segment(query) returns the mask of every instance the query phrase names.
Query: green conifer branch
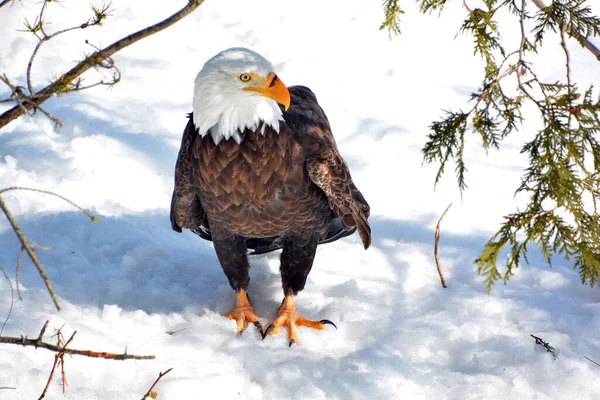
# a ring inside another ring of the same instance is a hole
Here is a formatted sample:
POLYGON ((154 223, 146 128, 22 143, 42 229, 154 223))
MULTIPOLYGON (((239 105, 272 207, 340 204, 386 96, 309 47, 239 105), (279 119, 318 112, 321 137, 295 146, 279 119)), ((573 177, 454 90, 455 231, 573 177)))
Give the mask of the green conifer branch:
MULTIPOLYGON (((521 150, 528 156, 529 165, 516 192, 527 197, 526 207, 505 217, 499 229, 485 245, 475 264, 488 289, 501 278, 505 283, 520 265, 527 262, 528 245, 538 246, 550 266, 555 253, 573 261, 583 283, 593 285, 600 277, 600 222, 597 205, 600 195, 600 145, 597 139, 600 130, 600 100, 594 99, 592 87, 581 91, 571 79, 571 61, 566 37, 572 36, 583 45, 594 35, 600 36, 600 18, 593 15, 583 0, 554 0, 552 4, 530 15, 526 9, 527 0, 484 0, 485 7, 472 9, 463 1, 467 14, 460 31, 473 37, 474 51, 484 62, 484 78, 480 88, 471 95, 472 108, 467 111, 446 111, 441 119, 432 123, 426 143, 423 148, 424 162, 439 164, 435 182, 439 182, 449 160, 455 163, 457 180, 461 194, 466 187, 465 176, 467 169, 463 155, 466 133, 471 132, 479 136, 484 150, 499 149, 504 138, 518 129, 522 118, 521 109, 526 102, 534 103, 543 126, 521 150), (558 44, 565 57, 565 79, 549 82, 541 80, 528 60, 541 46, 558 44), (502 43, 498 24, 493 20, 498 11, 506 6, 517 19, 521 29, 521 42, 517 49, 508 52, 502 43), (497 267, 500 262, 504 264, 501 272, 497 267)), ((441 9, 447 1, 420 0, 421 10, 426 11, 441 9)))
POLYGON ((383 0, 384 20, 379 29, 382 30, 387 30, 389 35, 390 39, 395 35, 399 35, 401 33, 400 28, 400 17, 404 12, 399 5, 399 0, 383 0))

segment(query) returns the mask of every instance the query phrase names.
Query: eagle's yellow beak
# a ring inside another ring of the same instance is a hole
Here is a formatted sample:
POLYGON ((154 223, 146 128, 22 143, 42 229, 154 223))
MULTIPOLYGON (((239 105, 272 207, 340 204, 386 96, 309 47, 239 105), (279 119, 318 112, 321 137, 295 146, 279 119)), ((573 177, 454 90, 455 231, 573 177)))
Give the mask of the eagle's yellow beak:
POLYGON ((270 73, 266 78, 255 76, 253 73, 253 85, 243 88, 243 90, 256 93, 271 99, 284 106, 284 110, 288 111, 290 104, 290 95, 287 88, 275 73, 270 73))

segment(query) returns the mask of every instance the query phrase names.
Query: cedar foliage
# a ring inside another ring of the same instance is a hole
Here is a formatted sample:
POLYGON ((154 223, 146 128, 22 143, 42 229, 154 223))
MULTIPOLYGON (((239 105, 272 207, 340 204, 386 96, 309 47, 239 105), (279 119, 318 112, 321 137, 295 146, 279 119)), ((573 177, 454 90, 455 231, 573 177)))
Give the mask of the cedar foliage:
MULTIPOLYGON (((526 207, 507 215, 497 232, 489 239, 475 262, 478 274, 482 275, 488 290, 500 278, 506 283, 522 262, 527 263, 527 246, 536 245, 550 266, 554 254, 573 261, 583 284, 593 285, 600 279, 600 221, 597 204, 600 199, 600 101, 593 93, 593 87, 581 88, 572 80, 568 38, 573 38, 586 47, 600 60, 600 53, 587 39, 600 36, 600 18, 594 15, 585 0, 555 0, 547 7, 539 0, 488 0, 476 1, 481 8, 469 8, 469 0, 464 0, 466 17, 460 28, 460 33, 473 36, 474 53, 484 60, 484 78, 478 90, 470 96, 471 106, 468 110, 446 111, 441 119, 432 123, 423 152, 425 162, 440 165, 434 183, 440 180, 449 161, 453 161, 458 186, 462 194, 467 187, 465 179, 467 170, 463 153, 468 132, 480 138, 483 149, 499 149, 504 139, 518 129, 523 119, 522 109, 528 103, 534 105, 543 126, 520 150, 527 155, 529 164, 515 193, 527 196, 526 207), (556 81, 542 81, 531 61, 542 45, 556 46, 564 61, 565 69, 563 79, 556 81), (521 39, 518 48, 505 48, 495 18, 500 10, 508 10, 520 28, 521 39), (507 250, 504 272, 498 270, 498 261, 507 250)), ((382 28, 396 34, 400 15, 399 0, 386 0, 384 4, 385 18, 382 28)), ((450 0, 417 0, 422 12, 441 11, 450 0)))

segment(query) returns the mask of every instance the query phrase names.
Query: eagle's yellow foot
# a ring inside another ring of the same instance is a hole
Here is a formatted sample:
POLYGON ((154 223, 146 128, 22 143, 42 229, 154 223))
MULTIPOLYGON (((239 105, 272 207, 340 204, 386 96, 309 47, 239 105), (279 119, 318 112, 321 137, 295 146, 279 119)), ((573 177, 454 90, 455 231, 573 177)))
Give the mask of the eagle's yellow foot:
POLYGON ((262 326, 259 321, 253 310, 252 306, 249 301, 246 293, 244 290, 240 290, 237 294, 237 298, 236 305, 231 313, 224 316, 228 319, 235 320, 237 325, 237 332, 240 336, 246 328, 249 323, 253 323, 259 330, 262 336, 263 333, 262 326))
POLYGON ((288 337, 290 347, 296 342, 297 328, 298 326, 302 326, 319 330, 324 330, 324 325, 328 324, 333 325, 337 330, 337 326, 332 322, 325 319, 318 321, 307 320, 299 316, 295 309, 293 295, 287 295, 279 308, 277 313, 277 317, 274 322, 267 327, 263 334, 263 339, 268 335, 274 335, 282 325, 287 325, 288 337))

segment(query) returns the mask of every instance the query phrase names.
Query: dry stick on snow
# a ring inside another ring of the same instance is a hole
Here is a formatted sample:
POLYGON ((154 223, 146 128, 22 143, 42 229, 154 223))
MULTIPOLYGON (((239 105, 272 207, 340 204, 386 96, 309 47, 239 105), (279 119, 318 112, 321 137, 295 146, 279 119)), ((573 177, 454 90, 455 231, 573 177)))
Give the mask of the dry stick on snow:
MULTIPOLYGON (((596 57, 599 62, 600 60, 600 49, 594 45, 591 41, 583 37, 578 37, 582 42, 583 46, 587 49, 596 57)), ((542 0, 531 0, 541 11, 548 7, 542 0)), ((569 27, 565 25, 564 31, 571 36, 576 37, 570 31, 569 27)))
POLYGON ((153 399, 157 397, 155 392, 153 392, 154 387, 155 387, 161 378, 172 370, 174 368, 170 368, 164 372, 160 372, 159 375, 150 388, 147 392, 142 398, 141 400, 144 400, 149 397, 153 399))
POLYGON ((583 357, 585 358, 589 361, 598 366, 600 366, 600 363, 597 362, 591 359, 586 356, 583 357))
POLYGON ((23 187, 11 187, 0 190, 0 207, 0 208, 6 216, 13 230, 21 243, 22 247, 20 251, 17 263, 17 275, 20 267, 21 252, 24 250, 37 268, 49 292, 55 306, 60 311, 60 307, 58 301, 47 275, 33 251, 33 248, 39 248, 44 249, 43 247, 38 245, 34 242, 29 244, 29 242, 20 229, 13 216, 1 196, 1 194, 9 191, 18 190, 32 191, 52 195, 57 197, 67 202, 77 208, 90 218, 92 222, 96 222, 100 219, 94 216, 90 213, 66 198, 53 192, 38 189, 23 187))
POLYGON ((88 350, 70 349, 48 343, 43 341, 43 336, 50 321, 46 321, 37 339, 31 339, 27 337, 0 337, 0 343, 20 345, 23 346, 32 346, 36 348, 43 348, 51 351, 68 354, 84 356, 94 358, 100 358, 114 360, 128 360, 132 359, 137 360, 148 360, 157 358, 153 355, 133 355, 125 353, 119 354, 88 350))
POLYGON ((447 288, 443 275, 441 271, 440 264, 438 256, 438 247, 440 235, 440 224, 445 215, 448 211, 452 204, 451 202, 439 219, 436 226, 435 232, 434 255, 437 269, 440 279, 443 288, 447 288))
POLYGON ((28 97, 28 101, 22 102, 0 115, 0 128, 30 111, 40 106, 44 102, 51 97, 59 93, 66 87, 71 84, 86 71, 101 64, 122 49, 138 41, 167 28, 180 20, 189 14, 202 4, 205 0, 189 0, 186 6, 168 18, 156 24, 141 30, 123 38, 103 49, 95 52, 81 61, 70 70, 44 88, 28 97))
MULTIPOLYGON (((44 389, 41 395, 38 400, 40 400, 44 398, 53 378, 54 372, 58 364, 60 363, 62 368, 61 372, 62 376, 63 388, 63 395, 66 390, 66 378, 64 368, 64 352, 62 351, 55 355, 55 360, 52 367, 48 380, 44 389)), ((74 331, 69 340, 65 344, 64 342, 62 333, 60 328, 57 331, 56 335, 57 337, 57 346, 64 348, 70 344, 74 337, 77 332, 78 331, 74 331)))

